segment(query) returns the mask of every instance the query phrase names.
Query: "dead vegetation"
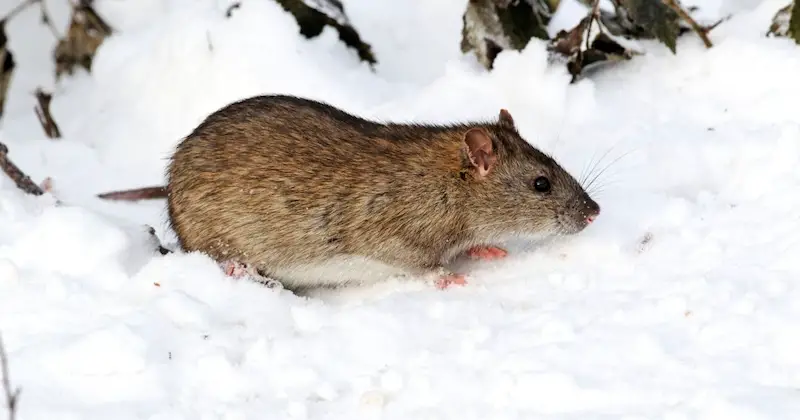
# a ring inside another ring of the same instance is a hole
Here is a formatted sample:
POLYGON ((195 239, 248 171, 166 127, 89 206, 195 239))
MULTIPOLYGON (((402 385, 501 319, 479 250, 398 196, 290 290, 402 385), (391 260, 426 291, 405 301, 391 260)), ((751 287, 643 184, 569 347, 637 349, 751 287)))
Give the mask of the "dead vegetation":
POLYGON ((111 26, 96 12, 92 5, 92 0, 79 0, 72 4, 72 13, 69 27, 64 37, 60 39, 53 53, 56 66, 55 74, 57 79, 65 74, 72 75, 77 67, 82 67, 85 71, 90 72, 95 53, 104 40, 113 33, 111 26))
POLYGON ((800 2, 794 1, 786 6, 778 10, 767 33, 768 36, 781 37, 788 37, 792 39, 798 44, 800 45, 800 2))
MULTIPOLYGON (((58 42, 53 52, 53 57, 55 65, 55 76, 57 80, 65 74, 72 75, 78 66, 90 72, 93 58, 96 51, 105 38, 111 35, 112 29, 97 13, 92 6, 92 0, 78 0, 70 3, 72 10, 72 16, 70 25, 63 38, 55 27, 46 7, 45 1, 40 0, 26 0, 21 3, 0 20, 0 58, 4 64, 0 78, 0 117, 4 108, 8 89, 16 66, 12 52, 8 48, 8 38, 6 32, 6 25, 8 21, 33 5, 39 5, 41 23, 47 26, 58 42)), ((50 103, 53 95, 38 89, 35 93, 37 104, 34 111, 47 137, 55 139, 62 137, 59 128, 50 111, 50 103)))
MULTIPOLYGON (((708 24, 698 22, 693 15, 698 9, 684 7, 679 0, 611 0, 612 10, 600 9, 598 0, 580 0, 587 8, 587 14, 572 28, 550 35, 547 27, 561 0, 468 0, 463 14, 460 47, 463 53, 472 53, 487 70, 491 71, 496 57, 504 50, 523 50, 533 38, 545 41, 552 61, 564 63, 574 82, 596 68, 629 60, 643 54, 631 41, 656 39, 677 55, 677 39, 687 33, 694 33, 708 49, 714 46, 709 33, 728 18, 708 24)), ((116 31, 95 9, 93 0, 51 0, 70 2, 71 18, 63 34, 54 25, 43 0, 23 0, 0 20, 0 58, 2 65, 0 76, 0 117, 2 117, 8 91, 16 66, 13 53, 8 47, 6 23, 31 6, 38 6, 42 24, 46 25, 58 41, 52 53, 55 66, 55 81, 79 71, 91 72, 95 54, 104 41, 116 31)), ((378 62, 371 46, 365 42, 350 21, 340 0, 274 0, 297 21, 301 35, 307 38, 318 37, 327 26, 336 30, 341 41, 356 52, 360 59, 372 66, 378 62)), ((778 10, 768 31, 767 36, 790 37, 800 44, 800 7, 796 0, 778 10)), ((34 111, 46 137, 53 139, 62 138, 61 128, 51 110, 52 93, 37 88, 35 94, 37 104, 34 111)), ((165 198, 166 192, 163 185, 99 194, 101 199, 131 201, 165 198)), ((8 159, 6 146, 2 146, 0 158, 4 170, 23 190, 39 196, 44 191, 26 176, 8 159)), ((221 11, 226 19, 235 19, 238 13, 247 13, 247 0, 233 2, 221 11)), ((214 50, 209 38, 209 50, 214 50)))
POLYGON ((8 413, 8 420, 15 420, 17 412, 19 397, 21 390, 18 388, 12 388, 10 378, 7 355, 2 337, 0 335, 0 370, 2 373, 2 384, 6 401, 6 405, 8 413))
POLYGON ((44 190, 38 185, 32 181, 30 177, 23 172, 19 167, 14 164, 8 156, 8 149, 6 145, 0 142, 0 167, 4 172, 16 185, 20 189, 29 194, 40 196, 44 194, 44 190))
POLYGON ((472 51, 480 63, 491 70, 496 56, 505 49, 522 50, 535 37, 546 41, 555 61, 566 61, 567 69, 573 76, 573 82, 587 69, 600 64, 628 60, 641 53, 625 46, 628 40, 657 39, 675 54, 678 37, 687 32, 694 32, 708 48, 714 47, 708 33, 721 22, 705 26, 697 22, 691 15, 697 9, 687 9, 676 0, 610 0, 614 7, 614 11, 602 10, 597 0, 579 0, 588 7, 587 15, 569 30, 562 30, 552 37, 547 34, 547 26, 560 1, 556 0, 470 0, 463 16, 461 49, 465 52, 472 51))
POLYGON ((2 60, 2 72, 0 72, 0 118, 3 114, 3 110, 5 109, 5 101, 15 67, 15 62, 12 54, 8 47, 8 39, 6 33, 6 19, 0 20, 0 60, 2 60))
POLYGON ((349 47, 355 50, 361 60, 372 65, 376 64, 377 60, 370 45, 364 41, 350 22, 345 12, 342 2, 338 0, 275 0, 294 17, 300 27, 300 33, 307 38, 313 38, 321 34, 325 27, 329 26, 335 29, 339 35, 339 39, 349 47))
POLYGON ((52 95, 43 91, 41 88, 36 90, 35 94, 37 101, 37 105, 35 108, 35 112, 40 123, 48 138, 60 138, 61 134, 59 129, 50 112, 50 103, 52 99, 52 95))

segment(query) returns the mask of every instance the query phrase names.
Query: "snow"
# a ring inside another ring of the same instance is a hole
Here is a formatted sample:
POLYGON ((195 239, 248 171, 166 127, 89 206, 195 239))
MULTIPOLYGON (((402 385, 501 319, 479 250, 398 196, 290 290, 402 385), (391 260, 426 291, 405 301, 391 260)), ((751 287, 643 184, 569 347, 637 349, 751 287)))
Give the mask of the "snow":
MULTIPOLYGON (((563 66, 548 66, 543 42, 534 41, 522 52, 503 52, 489 74, 458 50, 463 0, 429 1, 351 0, 343 2, 351 22, 372 46, 379 61, 373 72, 327 28, 317 40, 299 37, 294 20, 272 1, 246 1, 225 20, 228 2, 205 0, 100 1, 96 7, 118 32, 101 46, 91 75, 81 72, 54 84, 50 54, 54 41, 34 7, 7 24, 11 48, 18 62, 0 132, 13 160, 35 180, 53 177, 54 195, 27 196, 0 175, 0 330, 9 355, 12 382, 22 388, 18 419, 390 419, 571 419, 748 420, 800 418, 800 259, 800 121, 796 106, 800 83, 800 50, 789 40, 763 37, 782 0, 698 2, 712 18, 733 12, 735 17, 711 32, 715 47, 707 51, 695 36, 681 37, 676 57, 656 42, 639 43, 647 54, 571 85, 563 66), (552 243, 513 245, 506 261, 462 264, 470 277, 470 285, 441 292, 423 283, 393 281, 372 287, 302 296, 224 277, 213 261, 200 254, 161 255, 154 251, 145 223, 171 243, 163 202, 111 203, 94 198, 98 192, 162 183, 165 160, 174 144, 210 112, 235 99, 270 91, 323 99, 355 113, 388 121, 443 121, 495 117, 502 106, 510 110, 523 134, 575 174, 600 173, 595 190, 604 213, 579 236, 552 243), (47 140, 34 116, 32 92, 37 86, 56 91, 51 110, 64 138, 47 140)), ((553 33, 576 22, 580 7, 565 0, 550 29, 553 33)), ((63 30, 69 21, 66 2, 47 0, 56 24, 63 30)), ((11 10, 16 1, 3 0, 0 11, 11 10)))

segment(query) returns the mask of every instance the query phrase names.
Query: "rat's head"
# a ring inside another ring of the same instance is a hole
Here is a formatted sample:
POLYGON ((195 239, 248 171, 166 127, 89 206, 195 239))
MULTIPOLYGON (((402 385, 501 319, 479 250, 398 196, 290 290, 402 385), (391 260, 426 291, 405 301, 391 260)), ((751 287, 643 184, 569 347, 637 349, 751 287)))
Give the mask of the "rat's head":
POLYGON ((597 217, 600 211, 599 205, 591 198, 578 181, 553 159, 531 145, 520 136, 509 113, 505 110, 500 110, 499 123, 468 128, 464 135, 462 150, 462 181, 468 183, 471 197, 471 205, 476 207, 477 212, 471 212, 475 228, 488 236, 559 234, 574 234, 580 232, 597 217))

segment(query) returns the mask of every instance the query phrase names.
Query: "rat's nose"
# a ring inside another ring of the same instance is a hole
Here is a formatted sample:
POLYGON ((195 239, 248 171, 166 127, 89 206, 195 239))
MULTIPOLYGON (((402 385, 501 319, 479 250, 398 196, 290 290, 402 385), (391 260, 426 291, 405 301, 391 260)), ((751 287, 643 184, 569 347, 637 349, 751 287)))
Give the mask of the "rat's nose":
POLYGON ((590 198, 588 194, 584 193, 583 202, 585 209, 584 213, 585 215, 585 220, 587 224, 591 223, 596 219, 600 212, 600 207, 595 201, 590 198))

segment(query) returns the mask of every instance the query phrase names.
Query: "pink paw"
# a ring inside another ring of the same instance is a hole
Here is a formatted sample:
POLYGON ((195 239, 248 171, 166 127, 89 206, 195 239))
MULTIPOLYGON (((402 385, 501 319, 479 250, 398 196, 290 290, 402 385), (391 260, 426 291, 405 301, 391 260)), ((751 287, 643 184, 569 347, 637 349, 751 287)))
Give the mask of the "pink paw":
POLYGON ((254 266, 250 266, 246 264, 232 260, 228 260, 219 264, 225 274, 235 279, 240 279, 245 277, 249 277, 254 280, 262 284, 268 288, 275 289, 283 289, 283 285, 280 281, 267 277, 259 273, 259 272, 254 266))
POLYGON ((435 283, 436 287, 441 290, 447 289, 450 285, 466 285, 467 283, 465 275, 461 274, 446 274, 448 275, 443 275, 438 278, 435 283))
POLYGON ((477 246, 470 248, 467 252, 467 254, 470 258, 478 260, 492 260, 505 258, 509 253, 505 250, 500 248, 489 246, 477 246))
POLYGON ((248 269, 246 265, 242 263, 230 260, 221 263, 221 265, 223 270, 226 275, 237 279, 243 277, 248 274, 248 269))

